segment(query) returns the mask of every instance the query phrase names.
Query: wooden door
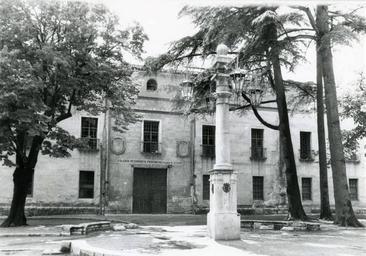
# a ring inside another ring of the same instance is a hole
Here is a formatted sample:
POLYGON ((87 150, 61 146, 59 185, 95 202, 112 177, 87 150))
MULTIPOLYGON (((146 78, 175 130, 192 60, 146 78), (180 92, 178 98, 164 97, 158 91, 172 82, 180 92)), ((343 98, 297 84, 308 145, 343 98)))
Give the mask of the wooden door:
POLYGON ((167 195, 167 173, 166 169, 155 169, 139 168, 135 168, 134 171, 133 194, 133 213, 166 213, 167 195))

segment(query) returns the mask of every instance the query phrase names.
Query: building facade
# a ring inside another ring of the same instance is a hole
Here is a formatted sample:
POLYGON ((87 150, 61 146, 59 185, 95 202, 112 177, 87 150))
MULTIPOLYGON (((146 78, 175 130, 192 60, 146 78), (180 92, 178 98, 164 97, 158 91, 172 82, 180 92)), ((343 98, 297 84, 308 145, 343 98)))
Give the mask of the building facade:
MULTIPOLYGON (((137 71, 133 78, 141 86, 135 110, 142 116, 139 121, 130 125, 126 133, 118 133, 112 129, 113 123, 108 113, 98 116, 91 116, 85 113, 75 112, 71 118, 64 121, 61 125, 73 135, 89 138, 90 149, 86 151, 75 150, 70 158, 57 159, 41 156, 35 170, 34 180, 27 199, 27 208, 32 209, 48 209, 44 212, 59 213, 101 211, 110 212, 137 213, 187 213, 209 207, 209 172, 215 163, 215 123, 214 115, 188 117, 174 107, 174 97, 179 89, 179 85, 185 78, 185 74, 177 72, 163 72, 150 76, 137 71)), ((231 156, 234 170, 238 172, 238 208, 286 208, 286 185, 283 165, 280 160, 279 133, 262 125, 250 111, 240 112, 232 111, 229 118, 230 123, 231 156)), ((320 205, 316 113, 293 113, 290 117, 290 123, 297 167, 301 195, 306 211, 318 209, 320 205)), ((347 172, 352 200, 355 209, 366 208, 366 149, 362 142, 358 154, 347 162, 347 172)), ((3 184, 0 188, 0 203, 5 209, 10 205, 12 193, 12 168, 1 166, 0 171, 0 178, 3 184)), ((278 123, 277 109, 272 105, 265 105, 258 109, 265 120, 274 124, 278 123)), ((331 169, 329 168, 329 176, 330 202, 334 204, 331 169)))

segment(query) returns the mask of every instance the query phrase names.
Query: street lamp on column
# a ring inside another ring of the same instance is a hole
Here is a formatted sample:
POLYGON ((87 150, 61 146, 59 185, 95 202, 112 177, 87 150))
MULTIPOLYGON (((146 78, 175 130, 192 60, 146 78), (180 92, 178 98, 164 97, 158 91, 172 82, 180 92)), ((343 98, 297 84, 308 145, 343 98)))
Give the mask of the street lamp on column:
MULTIPOLYGON (((240 216, 237 212, 237 173, 231 164, 230 147, 229 113, 230 99, 232 92, 237 94, 246 93, 250 99, 252 105, 259 105, 262 98, 263 92, 258 74, 248 72, 238 67, 231 72, 229 66, 232 62, 233 58, 229 56, 229 50, 226 45, 221 44, 217 46, 215 59, 212 68, 215 74, 216 90, 215 94, 216 100, 216 129, 215 140, 216 144, 215 149, 215 164, 213 169, 209 171, 210 175, 210 210, 207 216, 207 225, 210 237, 216 240, 231 240, 240 239, 240 216)), ((182 96, 186 99, 190 99, 194 94, 193 90, 194 86, 190 80, 186 80, 181 83, 182 89, 182 96)))

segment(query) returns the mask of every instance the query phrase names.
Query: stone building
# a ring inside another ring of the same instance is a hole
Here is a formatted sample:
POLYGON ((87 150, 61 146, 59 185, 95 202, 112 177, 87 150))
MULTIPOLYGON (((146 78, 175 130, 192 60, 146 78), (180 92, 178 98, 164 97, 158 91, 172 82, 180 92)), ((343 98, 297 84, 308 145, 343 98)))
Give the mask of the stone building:
MULTIPOLYGON (((191 117, 184 116, 181 111, 174 108, 172 99, 179 89, 179 84, 186 78, 182 72, 164 72, 151 76, 136 71, 135 80, 141 87, 135 110, 141 115, 140 121, 129 126, 129 130, 122 134, 112 130, 113 122, 107 113, 99 116, 91 116, 84 113, 74 112, 73 117, 64 121, 61 125, 73 135, 90 138, 90 150, 86 151, 75 150, 70 158, 57 159, 41 156, 37 165, 33 183, 27 199, 27 210, 48 213, 95 212, 101 210, 108 212, 147 213, 186 213, 199 210, 209 206, 209 177, 208 172, 213 166, 215 159, 215 129, 214 115, 191 117)), ((240 113, 233 111, 230 115, 231 158, 234 170, 238 172, 238 208, 258 208, 285 209, 286 200, 284 175, 279 158, 279 133, 262 125, 250 111, 240 113)), ((317 210, 320 205, 317 146, 316 113, 291 113, 290 122, 301 193, 305 210, 317 210)), ((364 143, 357 155, 347 163, 347 171, 352 199, 355 209, 366 207, 366 164, 364 143)), ((4 211, 9 206, 12 194, 12 169, 2 166, 0 170, 0 178, 2 182, 0 189, 0 203, 4 211)), ((274 124, 278 123, 277 111, 274 105, 263 105, 259 110, 264 119, 274 124)), ((332 187, 332 176, 329 168, 330 202, 334 203, 332 187)))

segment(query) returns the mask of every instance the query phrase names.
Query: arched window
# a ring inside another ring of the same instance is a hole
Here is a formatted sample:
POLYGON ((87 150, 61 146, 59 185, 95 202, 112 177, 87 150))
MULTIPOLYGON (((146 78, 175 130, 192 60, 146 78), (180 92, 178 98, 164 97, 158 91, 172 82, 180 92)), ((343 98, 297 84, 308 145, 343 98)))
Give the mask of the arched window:
POLYGON ((150 91, 154 91, 157 90, 157 83, 155 79, 150 79, 147 81, 146 88, 146 89, 150 91))

